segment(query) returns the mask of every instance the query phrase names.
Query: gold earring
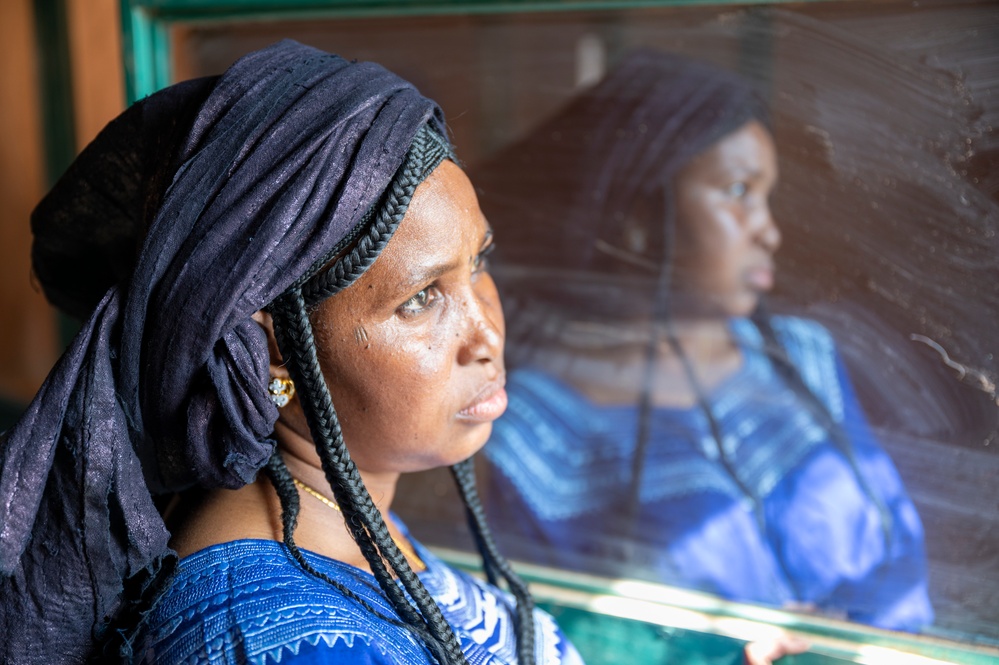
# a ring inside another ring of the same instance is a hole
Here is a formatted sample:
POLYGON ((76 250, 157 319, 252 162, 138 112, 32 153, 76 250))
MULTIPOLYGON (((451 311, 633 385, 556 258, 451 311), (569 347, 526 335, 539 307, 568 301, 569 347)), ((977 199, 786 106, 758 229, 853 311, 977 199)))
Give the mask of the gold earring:
POLYGON ((276 377, 272 376, 268 388, 270 398, 275 405, 279 408, 286 406, 295 394, 295 387, 293 382, 290 378, 276 377))

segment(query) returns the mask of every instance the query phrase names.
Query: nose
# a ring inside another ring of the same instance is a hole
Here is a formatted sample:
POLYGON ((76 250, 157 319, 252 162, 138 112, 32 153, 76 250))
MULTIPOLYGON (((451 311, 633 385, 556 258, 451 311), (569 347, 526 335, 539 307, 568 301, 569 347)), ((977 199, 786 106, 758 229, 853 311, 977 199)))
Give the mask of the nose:
POLYGON ((501 368, 504 340, 504 323, 495 288, 491 287, 486 293, 475 292, 469 303, 463 329, 459 334, 463 337, 458 352, 458 361, 462 366, 477 363, 498 363, 501 368))
POLYGON ((755 237, 758 243, 771 254, 775 253, 780 246, 782 239, 782 235, 778 226, 773 216, 769 203, 765 202, 760 207, 754 216, 754 220, 753 229, 755 237))

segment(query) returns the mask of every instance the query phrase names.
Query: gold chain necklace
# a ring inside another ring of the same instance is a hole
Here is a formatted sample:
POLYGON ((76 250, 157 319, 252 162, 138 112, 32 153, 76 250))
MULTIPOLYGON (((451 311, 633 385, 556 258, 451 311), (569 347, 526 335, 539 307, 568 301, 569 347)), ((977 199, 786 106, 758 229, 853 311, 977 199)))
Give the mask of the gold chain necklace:
MULTIPOLYGON (((390 534, 394 543, 407 559, 416 564, 414 570, 421 571, 427 569, 427 566, 417 554, 410 544, 395 538, 390 534)), ((340 506, 334 501, 328 498, 313 488, 294 477, 293 479, 294 484, 301 490, 309 494, 330 508, 338 512, 342 512, 340 506)))

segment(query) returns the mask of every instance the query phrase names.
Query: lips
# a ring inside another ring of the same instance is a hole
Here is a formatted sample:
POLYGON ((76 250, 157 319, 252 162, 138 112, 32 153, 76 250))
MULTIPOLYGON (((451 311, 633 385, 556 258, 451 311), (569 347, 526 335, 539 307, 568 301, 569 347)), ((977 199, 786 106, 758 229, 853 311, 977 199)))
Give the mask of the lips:
POLYGON ((507 406, 507 395, 505 389, 505 377, 501 376, 485 385, 467 406, 457 413, 457 417, 461 420, 471 422, 492 422, 503 414, 507 406))
POLYGON ((746 270, 744 274, 745 279, 748 285, 754 290, 762 292, 771 290, 774 285, 774 269, 769 266, 758 266, 746 270))

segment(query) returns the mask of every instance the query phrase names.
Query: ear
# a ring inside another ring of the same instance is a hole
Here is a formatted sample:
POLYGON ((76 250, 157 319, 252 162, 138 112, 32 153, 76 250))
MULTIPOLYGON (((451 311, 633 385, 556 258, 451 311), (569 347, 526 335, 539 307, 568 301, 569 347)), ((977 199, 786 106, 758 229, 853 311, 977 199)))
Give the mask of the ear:
POLYGON ((268 341, 268 350, 270 358, 270 374, 276 377, 289 378, 289 374, 286 368, 275 338, 272 318, 270 314, 262 310, 258 310, 250 317, 259 324, 266 334, 268 341))
MULTIPOLYGON (((278 420, 275 424, 275 432, 279 442, 282 446, 286 444, 291 434, 311 443, 309 428, 299 401, 299 396, 297 392, 286 405, 279 408, 279 415, 278 420)), ((259 324, 267 336, 270 361, 269 371, 272 377, 291 378, 278 347, 274 333, 273 320, 270 314, 261 310, 254 313, 251 318, 259 324)))

